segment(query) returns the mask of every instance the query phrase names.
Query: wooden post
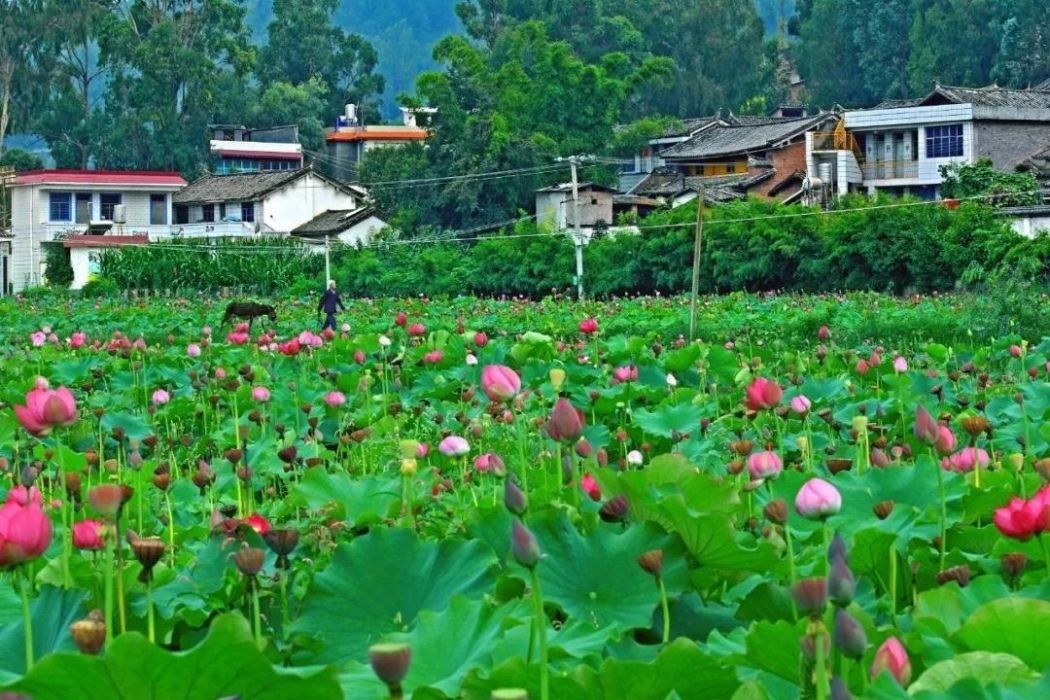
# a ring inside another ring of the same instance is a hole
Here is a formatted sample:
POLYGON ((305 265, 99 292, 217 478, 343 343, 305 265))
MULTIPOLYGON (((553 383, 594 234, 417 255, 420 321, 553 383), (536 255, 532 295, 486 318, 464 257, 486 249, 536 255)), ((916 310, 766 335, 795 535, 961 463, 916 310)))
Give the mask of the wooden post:
POLYGON ((689 338, 691 343, 695 339, 698 309, 698 292, 703 226, 703 210, 705 198, 705 189, 702 185, 697 192, 697 214, 695 228, 695 236, 691 286, 690 311, 689 338))

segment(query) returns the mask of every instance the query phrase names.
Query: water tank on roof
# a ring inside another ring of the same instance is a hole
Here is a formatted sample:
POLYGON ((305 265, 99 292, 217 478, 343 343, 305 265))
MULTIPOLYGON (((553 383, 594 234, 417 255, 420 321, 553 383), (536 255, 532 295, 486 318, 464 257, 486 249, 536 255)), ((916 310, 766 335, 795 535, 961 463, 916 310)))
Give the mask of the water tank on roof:
POLYGON ((113 205, 113 223, 118 224, 127 224, 126 205, 121 204, 113 205))

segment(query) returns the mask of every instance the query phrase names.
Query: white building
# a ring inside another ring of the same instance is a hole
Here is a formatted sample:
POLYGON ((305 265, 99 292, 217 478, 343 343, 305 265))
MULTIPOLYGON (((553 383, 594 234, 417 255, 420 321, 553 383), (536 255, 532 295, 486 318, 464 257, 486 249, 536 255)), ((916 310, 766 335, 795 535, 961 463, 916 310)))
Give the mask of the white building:
POLYGON ((19 174, 10 186, 12 227, 11 253, 8 277, 0 292, 15 292, 41 283, 45 273, 44 243, 87 233, 107 237, 113 234, 156 237, 168 234, 172 217, 172 195, 187 184, 178 173, 158 172, 59 170, 41 170, 19 174))
POLYGON ((273 233, 287 234, 321 214, 330 210, 353 211, 365 206, 366 192, 360 188, 343 184, 309 168, 298 170, 205 176, 193 182, 173 198, 173 235, 211 237, 273 233))
POLYGON ((298 127, 294 125, 252 129, 239 125, 211 125, 212 137, 209 144, 215 170, 219 175, 244 172, 259 172, 275 170, 296 170, 303 167, 303 149, 299 142, 298 127))
MULTIPOLYGON (((597 227, 614 225, 614 196, 616 192, 613 188, 590 182, 584 182, 577 185, 580 229, 589 236, 591 230, 597 227)), ((575 209, 571 184, 565 183, 541 189, 536 191, 536 220, 539 225, 550 225, 556 230, 565 230, 574 227, 574 213, 575 209)))
POLYGON ((970 164, 989 158, 996 168, 1013 171, 1033 154, 1050 144, 1050 89, 1012 90, 992 86, 983 88, 959 88, 938 85, 929 95, 916 100, 886 102, 872 109, 847 111, 834 132, 806 134, 807 170, 837 195, 858 190, 872 194, 878 191, 935 198, 943 181, 939 168, 955 163, 970 164))

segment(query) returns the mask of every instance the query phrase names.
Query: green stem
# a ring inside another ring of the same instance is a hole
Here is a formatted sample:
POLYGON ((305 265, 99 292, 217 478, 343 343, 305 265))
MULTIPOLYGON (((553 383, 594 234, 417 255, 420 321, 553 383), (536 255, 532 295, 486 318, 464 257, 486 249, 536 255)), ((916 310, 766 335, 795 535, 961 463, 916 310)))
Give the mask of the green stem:
POLYGON ((282 613, 282 637, 286 639, 290 623, 290 619, 287 592, 288 579, 290 576, 290 571, 285 571, 280 574, 281 611, 282 613))
POLYGON ((891 621, 895 620, 897 609, 897 585, 898 571, 897 553, 894 541, 890 546, 889 557, 889 591, 890 599, 891 621))
POLYGON ((258 587, 258 583, 254 577, 250 580, 250 584, 252 591, 252 601, 253 629, 255 638, 257 645, 262 646, 261 619, 261 613, 258 587))
POLYGON ((940 503, 940 545, 939 570, 944 572, 946 560, 947 546, 946 527, 947 513, 945 493, 943 474, 943 470, 937 460, 931 447, 931 456, 937 475, 940 503))
POLYGON ((27 673, 32 670, 34 663, 34 650, 32 616, 30 610, 30 600, 31 574, 29 566, 27 565, 22 569, 23 576, 21 587, 22 607, 24 626, 25 660, 27 673))
POLYGON ((1038 536, 1042 550, 1044 563, 1046 570, 1044 576, 1045 580, 1050 580, 1050 547, 1047 542, 1047 538, 1044 533, 1040 533, 1038 536))
POLYGON ((663 625, 662 642, 665 646, 669 642, 670 636, 670 616, 668 599, 664 583, 662 577, 658 576, 657 581, 659 587, 663 620, 663 625))
POLYGON ((827 700, 830 693, 830 688, 825 657, 824 638, 825 633, 822 624, 820 633, 814 635, 815 645, 815 679, 817 698, 819 700, 827 700))
MULTIPOLYGON (((796 582, 796 578, 795 557, 793 547, 793 541, 789 524, 785 521, 784 528, 785 542, 786 546, 789 571, 789 577, 790 585, 793 587, 796 582)), ((793 595, 791 597, 792 616, 792 620, 796 621, 798 617, 797 605, 793 595)))
POLYGON ((114 625, 113 624, 113 584, 114 554, 112 548, 106 547, 106 566, 104 586, 105 590, 104 599, 106 646, 108 647, 112 641, 114 625))
POLYGON ((830 564, 827 555, 830 545, 828 528, 826 523, 826 519, 821 519, 822 526, 823 552, 819 560, 823 563, 823 572, 826 576, 830 569, 830 564))
POLYGON ((532 580, 534 607, 534 614, 538 631, 540 650, 540 700, 550 700, 549 675, 549 661, 547 641, 547 625, 544 611, 540 579, 537 569, 532 568, 532 580))
POLYGON ((148 633, 148 638, 151 643, 155 643, 155 627, 154 608, 152 602, 152 578, 146 584, 147 625, 148 633))

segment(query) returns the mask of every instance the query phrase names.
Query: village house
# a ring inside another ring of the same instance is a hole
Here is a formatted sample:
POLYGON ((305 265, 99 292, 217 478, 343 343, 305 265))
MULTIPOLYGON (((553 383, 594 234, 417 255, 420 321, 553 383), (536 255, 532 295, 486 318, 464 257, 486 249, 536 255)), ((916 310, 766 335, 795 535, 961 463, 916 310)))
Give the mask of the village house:
MULTIPOLYGON (((688 177, 700 178, 738 176, 734 186, 752 196, 783 201, 795 201, 801 197, 807 176, 806 151, 807 134, 832 128, 839 119, 837 112, 822 112, 816 115, 797 117, 767 116, 730 116, 659 153, 668 171, 688 177)), ((650 196, 654 194, 650 189, 653 180, 640 182, 630 193, 650 196)))
POLYGON ((594 230, 611 226, 614 222, 614 197, 616 189, 591 182, 578 183, 578 205, 574 207, 572 187, 570 182, 536 190, 536 220, 539 225, 552 227, 556 230, 565 230, 575 227, 575 213, 578 207, 580 232, 588 238, 594 230))
POLYGON ((367 193, 360 188, 338 182, 311 168, 296 170, 204 176, 174 195, 172 235, 191 237, 255 236, 261 234, 287 234, 321 214, 330 211, 353 212, 364 207, 367 193))
POLYGON ((1000 170, 1013 171, 1039 160, 1039 154, 1050 148, 1050 88, 1014 90, 997 87, 966 88, 937 85, 928 95, 919 99, 888 101, 870 109, 846 111, 840 123, 830 131, 808 134, 806 148, 807 170, 818 173, 823 184, 837 195, 855 191, 899 195, 908 194, 928 199, 937 198, 943 179, 940 168, 952 164, 971 164, 987 158, 1000 170))
POLYGON ((168 234, 172 217, 172 195, 187 184, 177 172, 54 170, 40 170, 18 174, 9 186, 11 201, 11 246, 10 263, 2 265, 7 276, 3 281, 3 289, 15 292, 42 283, 46 272, 44 245, 53 241, 82 237, 88 243, 77 245, 74 271, 80 270, 85 278, 90 264, 97 264, 97 253, 113 239, 126 236, 150 237, 168 234))
POLYGON ((323 160, 336 179, 346 182, 355 182, 359 180, 358 165, 368 151, 380 148, 397 146, 424 141, 428 135, 428 131, 419 121, 427 121, 436 110, 432 108, 401 108, 403 125, 366 125, 361 121, 356 105, 348 104, 344 114, 337 117, 334 128, 329 130, 326 135, 327 157, 323 160))
POLYGON ((212 125, 210 129, 212 134, 209 144, 215 172, 221 174, 271 171, 276 170, 296 170, 303 167, 303 151, 299 140, 298 127, 294 125, 249 129, 241 125, 212 125))
POLYGON ((363 206, 356 209, 328 210, 293 229, 290 235, 317 244, 323 244, 326 240, 352 246, 366 244, 374 234, 386 227, 386 223, 378 217, 375 209, 370 206, 363 206))

